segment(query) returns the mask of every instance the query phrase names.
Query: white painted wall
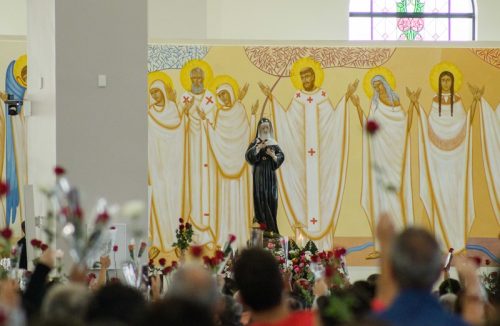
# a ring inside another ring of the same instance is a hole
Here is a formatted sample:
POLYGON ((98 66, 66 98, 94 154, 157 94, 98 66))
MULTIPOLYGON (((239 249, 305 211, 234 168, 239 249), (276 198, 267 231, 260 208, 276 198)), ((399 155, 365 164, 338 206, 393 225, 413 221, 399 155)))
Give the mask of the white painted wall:
POLYGON ((0 35, 20 36, 25 36, 27 33, 27 0, 0 0, 0 35))
POLYGON ((477 41, 500 41, 500 18, 499 20, 500 12, 500 1, 496 0, 476 0, 477 14, 477 41))
MULTIPOLYGON (((28 183, 39 186, 46 186, 52 184, 55 180, 52 171, 56 163, 56 134, 55 61, 55 17, 54 12, 55 0, 28 0, 29 4, 27 13, 29 17, 28 22, 27 53, 29 60, 28 86, 25 98, 31 101, 32 109, 32 116, 26 118, 27 132, 28 172, 28 183), (43 88, 40 86, 43 77, 43 88)), ((44 215, 45 211, 44 199, 36 188, 34 192, 35 198, 35 215, 44 215)))
POLYGON ((158 40, 176 40, 203 39, 207 38, 207 18, 206 11, 208 3, 212 0, 147 0, 148 6, 148 32, 149 40, 153 41, 158 40))
POLYGON ((208 0, 207 15, 207 39, 262 40, 346 40, 348 33, 348 14, 349 0, 271 0, 208 0))

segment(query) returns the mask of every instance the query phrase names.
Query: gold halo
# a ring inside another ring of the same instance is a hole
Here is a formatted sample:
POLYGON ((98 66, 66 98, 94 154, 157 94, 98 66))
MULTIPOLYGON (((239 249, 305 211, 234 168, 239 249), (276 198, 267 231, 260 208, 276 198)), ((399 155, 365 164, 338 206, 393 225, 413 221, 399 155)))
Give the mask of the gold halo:
POLYGON ((296 61, 292 66, 290 73, 290 78, 293 85, 296 89, 303 90, 303 87, 300 75, 300 71, 308 67, 312 68, 315 74, 315 87, 321 87, 324 79, 324 72, 322 68, 320 63, 310 57, 305 57, 296 61))
POLYGON ((27 86, 27 81, 23 81, 22 76, 22 72, 23 68, 27 66, 27 55, 25 54, 19 57, 15 62, 13 69, 13 73, 16 80, 20 85, 26 88, 27 86))
POLYGON ((182 87, 187 91, 191 91, 191 85, 190 72, 195 68, 201 68, 204 72, 204 86, 207 87, 210 83, 213 77, 213 73, 210 66, 207 62, 197 59, 188 61, 181 70, 180 76, 181 82, 182 87))
POLYGON ((235 79, 228 75, 218 75, 220 76, 216 76, 210 84, 209 89, 217 98, 217 102, 218 101, 218 97, 217 96, 216 91, 219 86, 223 84, 229 84, 233 90, 234 98, 235 102, 238 99, 239 95, 239 86, 235 79))
POLYGON ((384 67, 380 66, 381 67, 376 67, 371 69, 365 74, 363 82, 363 87, 366 94, 368 98, 372 98, 373 94, 373 90, 372 81, 373 77, 379 75, 385 78, 385 79, 392 89, 395 90, 396 86, 396 81, 394 76, 392 72, 388 69, 384 67))
POLYGON ((429 81, 432 88, 437 94, 439 90, 439 78, 440 74, 444 71, 448 71, 452 73, 454 77, 454 92, 458 92, 461 86, 462 82, 462 74, 456 65, 450 62, 444 61, 433 67, 429 76, 429 81))
POLYGON ((148 73, 148 93, 154 81, 159 81, 163 82, 166 92, 167 87, 173 88, 173 83, 171 78, 165 72, 159 71, 153 71, 155 72, 148 73))

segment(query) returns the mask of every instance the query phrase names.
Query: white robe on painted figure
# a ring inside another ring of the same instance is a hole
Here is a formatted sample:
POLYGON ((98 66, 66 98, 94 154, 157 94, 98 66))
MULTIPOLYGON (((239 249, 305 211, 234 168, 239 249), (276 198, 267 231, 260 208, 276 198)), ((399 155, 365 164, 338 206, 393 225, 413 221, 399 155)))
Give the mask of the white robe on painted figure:
POLYGON ((292 226, 298 223, 302 224, 306 238, 314 240, 320 250, 332 248, 333 242, 333 236, 339 215, 345 182, 347 164, 349 127, 348 123, 349 117, 344 97, 340 101, 335 108, 324 90, 318 89, 312 92, 297 91, 294 96, 288 108, 284 109, 277 100, 273 98, 273 114, 276 139, 287 158, 283 165, 278 171, 278 179, 280 187, 280 195, 289 221, 292 226))
POLYGON ((472 179, 472 152, 470 112, 465 112, 461 99, 453 105, 453 116, 451 116, 451 105, 442 104, 440 117, 438 105, 434 100, 428 116, 420 106, 419 146, 420 186, 420 195, 436 236, 445 248, 453 248, 458 252, 465 248, 468 234, 474 219, 474 213, 472 179))
POLYGON ((368 136, 365 126, 367 118, 363 120, 363 171, 362 194, 361 202, 364 210, 368 217, 373 236, 375 237, 375 231, 380 213, 387 212, 391 217, 397 231, 401 230, 406 226, 413 223, 413 206, 411 189, 409 127, 408 114, 402 110, 401 106, 389 106, 378 100, 377 104, 372 104, 368 118, 377 122, 381 126, 375 135, 368 136), (385 187, 394 187, 396 191, 390 191, 385 187))
POLYGON ((218 167, 216 180, 217 188, 217 226, 216 231, 218 244, 223 245, 227 240, 230 233, 236 235, 237 246, 244 246, 248 238, 249 229, 251 225, 251 217, 250 194, 248 169, 245 159, 245 154, 250 138, 250 126, 245 108, 240 101, 236 101, 231 86, 224 84, 218 88, 217 92, 224 90, 228 91, 234 104, 230 107, 220 107, 217 111, 214 124, 207 127, 211 151, 215 157, 218 167))
MULTIPOLYGON (((150 86, 160 89, 165 99, 165 107, 158 106, 153 103, 148 110, 148 150, 149 178, 152 187, 150 213, 150 232, 153 239, 153 244, 163 249, 169 248, 176 241, 175 230, 178 224, 178 219, 182 217, 184 182, 185 167, 184 163, 185 147, 185 124, 176 104, 166 99, 165 89, 162 82, 156 81, 150 86)), ((150 94, 150 103, 154 102, 150 94)))
POLYGON ((194 94, 190 92, 185 92, 181 97, 181 103, 178 105, 185 105, 187 101, 194 100, 194 102, 188 113, 187 132, 187 154, 186 158, 187 166, 185 184, 185 218, 189 219, 193 225, 195 235, 192 240, 200 245, 212 243, 216 240, 216 231, 217 227, 216 222, 217 207, 216 192, 217 187, 216 182, 216 175, 217 169, 216 162, 213 156, 210 152, 209 143, 207 135, 207 124, 213 124, 215 116, 215 104, 216 98, 210 91, 206 90, 201 94, 194 94), (199 116, 198 109, 205 113, 206 119, 204 120, 199 116))
POLYGON ((490 201, 498 223, 500 223, 500 108, 500 103, 495 110, 490 106, 486 100, 481 99, 481 110, 475 114, 480 114, 481 130, 481 139, 483 158, 483 163, 490 197, 490 201))

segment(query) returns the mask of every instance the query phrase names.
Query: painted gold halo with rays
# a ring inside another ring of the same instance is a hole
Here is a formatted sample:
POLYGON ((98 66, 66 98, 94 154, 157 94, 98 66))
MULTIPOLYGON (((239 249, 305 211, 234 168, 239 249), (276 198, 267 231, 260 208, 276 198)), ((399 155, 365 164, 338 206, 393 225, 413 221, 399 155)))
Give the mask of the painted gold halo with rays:
POLYGON ((24 67, 27 67, 27 55, 25 54, 17 58, 14 65, 13 70, 13 74, 17 82, 22 86, 26 88, 27 86, 27 81, 23 80, 22 75, 22 71, 24 67))
POLYGON ((394 76, 392 72, 387 68, 380 66, 381 67, 376 67, 369 70, 365 75, 363 81, 363 87, 364 91, 368 98, 372 98, 374 90, 373 91, 372 80, 375 76, 379 75, 385 78, 385 79, 392 89, 395 90, 396 86, 396 81, 394 76))
POLYGON ((317 61, 310 57, 305 57, 296 61, 292 66, 290 73, 290 78, 292 83, 295 88, 299 90, 303 90, 303 87, 300 74, 301 71, 306 68, 312 68, 315 74, 315 87, 321 87, 324 80, 324 72, 321 64, 317 61))
POLYGON ((194 59, 187 62, 182 68, 180 74, 180 79, 182 87, 187 91, 191 91, 191 81, 190 74, 193 69, 198 68, 202 69, 204 73, 204 80, 203 84, 205 88, 210 84, 213 77, 212 69, 208 63, 202 60, 194 59))
POLYGON ((162 81, 165 87, 165 89, 168 87, 173 88, 173 83, 171 77, 166 74, 165 72, 159 71, 153 71, 155 72, 148 73, 148 90, 151 88, 152 84, 156 81, 162 81))
POLYGON ((454 77, 454 91, 455 93, 459 91, 461 87, 462 83, 462 74, 458 67, 454 64, 450 62, 444 61, 438 64, 433 67, 429 76, 429 81, 432 88, 437 94, 439 90, 439 78, 440 74, 444 71, 448 71, 452 73, 454 77))
POLYGON ((239 97, 239 86, 236 80, 230 76, 228 75, 219 75, 214 78, 211 82, 208 88, 211 93, 217 98, 217 105, 220 106, 219 100, 216 92, 218 87, 222 85, 222 84, 226 84, 230 85, 233 91, 234 96, 234 100, 237 101, 239 97))

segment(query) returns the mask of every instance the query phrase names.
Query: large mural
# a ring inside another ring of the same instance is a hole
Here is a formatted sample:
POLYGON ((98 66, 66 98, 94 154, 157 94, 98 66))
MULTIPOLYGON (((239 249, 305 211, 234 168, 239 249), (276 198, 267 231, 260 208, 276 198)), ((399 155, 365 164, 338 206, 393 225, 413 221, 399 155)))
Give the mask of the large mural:
POLYGON ((275 139, 286 158, 278 171, 279 195, 278 224, 281 234, 293 235, 297 228, 304 238, 314 240, 319 246, 346 245, 352 252, 364 250, 363 257, 376 254, 377 243, 372 239, 379 212, 389 212, 398 228, 414 224, 430 228, 445 248, 478 250, 497 261, 495 244, 500 231, 500 134, 499 49, 419 48, 189 46, 154 44, 149 46, 149 180, 151 188, 150 232, 153 243, 167 253, 171 248, 179 218, 190 221, 196 229, 198 243, 213 246, 222 244, 230 233, 236 234, 242 246, 253 223, 252 170, 245 160, 245 150, 256 134, 256 123, 263 116, 272 121, 275 139))

